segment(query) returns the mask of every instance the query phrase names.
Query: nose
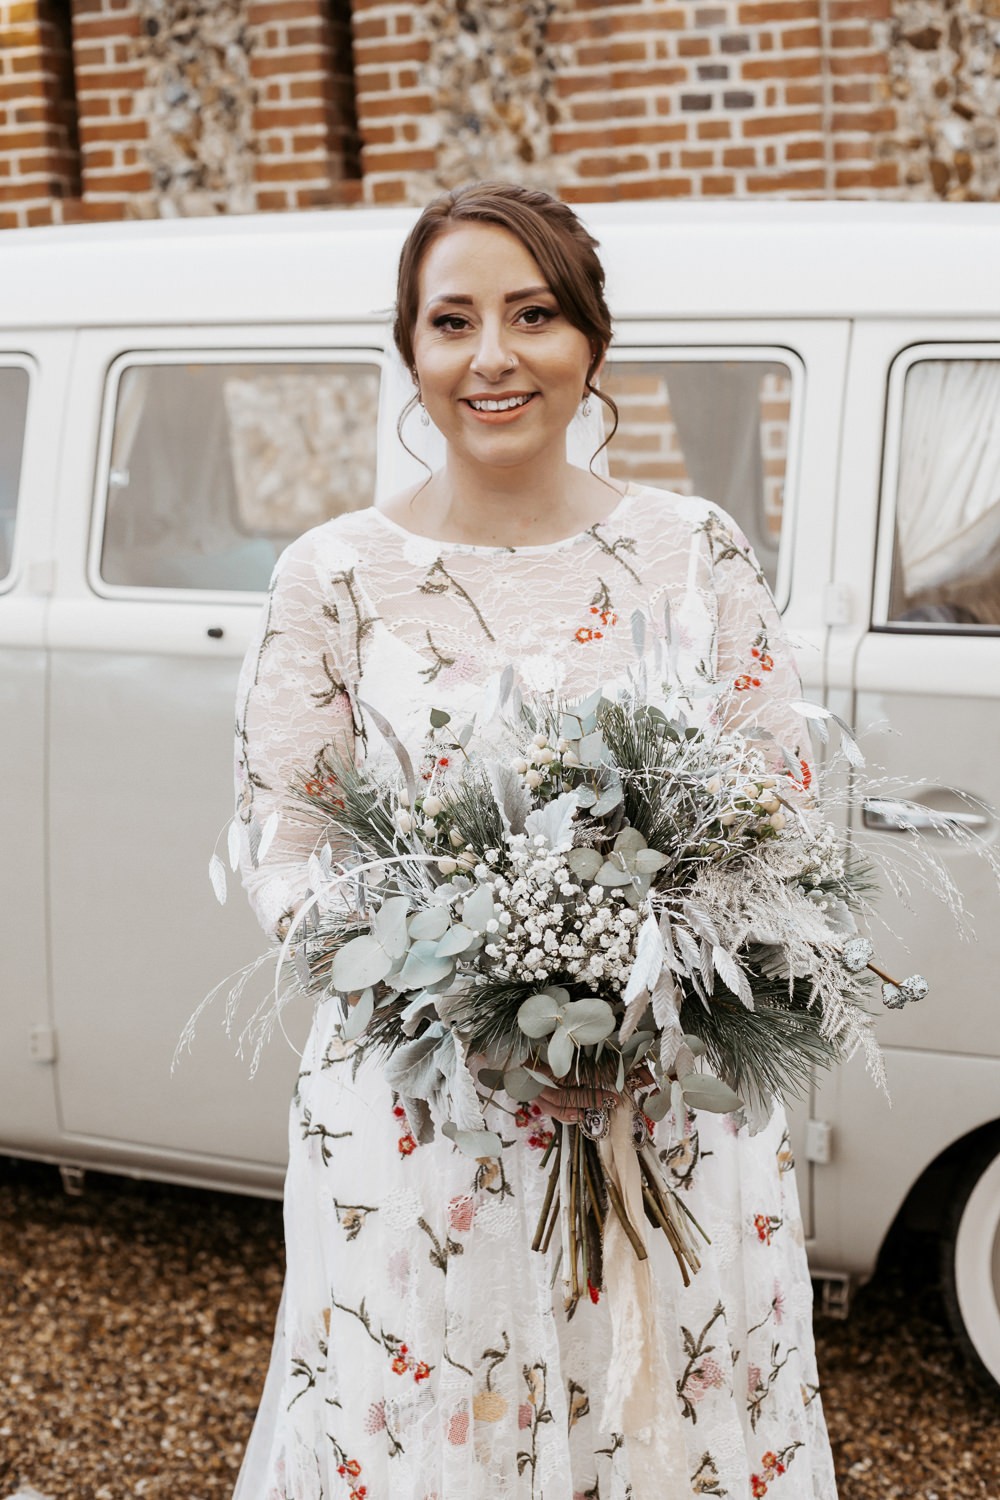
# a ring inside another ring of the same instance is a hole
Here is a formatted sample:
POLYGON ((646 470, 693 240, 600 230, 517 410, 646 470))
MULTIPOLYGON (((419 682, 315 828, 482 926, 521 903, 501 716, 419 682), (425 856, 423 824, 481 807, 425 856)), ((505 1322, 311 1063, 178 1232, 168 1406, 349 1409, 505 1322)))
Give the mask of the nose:
POLYGON ((504 327, 500 320, 486 318, 483 322, 471 364, 472 371, 487 381, 496 381, 516 367, 516 357, 510 348, 504 327))

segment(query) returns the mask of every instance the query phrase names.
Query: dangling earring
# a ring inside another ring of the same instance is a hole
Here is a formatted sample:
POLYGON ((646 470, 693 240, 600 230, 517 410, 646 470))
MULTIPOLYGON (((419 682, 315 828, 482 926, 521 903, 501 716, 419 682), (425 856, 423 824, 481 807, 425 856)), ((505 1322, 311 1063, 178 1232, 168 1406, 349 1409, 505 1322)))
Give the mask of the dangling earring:
POLYGON ((422 399, 418 398, 418 402, 420 414, 419 420, 422 426, 426 427, 430 425, 430 420, 422 399))
POLYGON ((590 413, 590 408, 589 393, 586 393, 583 399, 581 409, 581 415, 585 418, 589 417, 590 413))

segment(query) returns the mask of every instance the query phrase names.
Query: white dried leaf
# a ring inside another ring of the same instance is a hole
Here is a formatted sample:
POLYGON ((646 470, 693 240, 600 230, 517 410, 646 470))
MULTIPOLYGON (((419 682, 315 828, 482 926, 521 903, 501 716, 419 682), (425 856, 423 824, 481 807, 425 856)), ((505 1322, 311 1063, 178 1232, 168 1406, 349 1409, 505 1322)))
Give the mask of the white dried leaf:
POLYGON ((227 898, 227 882, 224 864, 217 854, 213 854, 209 863, 209 874, 214 892, 219 904, 224 905, 227 898))
POLYGON ((240 849, 241 843, 239 823, 234 819, 230 821, 227 833, 227 842, 230 867, 234 872, 238 869, 240 860, 240 849))
POLYGON ((280 816, 276 809, 268 818, 263 828, 257 852, 257 861, 262 862, 265 858, 279 826, 280 816))
POLYGON ((749 1009, 753 1010, 753 999, 751 989, 745 973, 729 952, 719 945, 714 945, 712 952, 715 967, 724 984, 749 1009))

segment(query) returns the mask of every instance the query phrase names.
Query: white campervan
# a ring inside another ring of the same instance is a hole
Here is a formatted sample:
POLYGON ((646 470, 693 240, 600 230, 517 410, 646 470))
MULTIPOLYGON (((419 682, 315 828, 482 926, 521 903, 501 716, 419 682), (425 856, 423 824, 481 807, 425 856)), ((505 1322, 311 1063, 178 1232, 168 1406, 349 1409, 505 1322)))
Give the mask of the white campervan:
MULTIPOLYGON (((255 1079, 210 1014, 176 1075, 169 1068, 181 1027, 203 995, 261 951, 262 939, 241 899, 216 907, 205 874, 210 849, 228 816, 235 677, 277 552, 296 534, 337 511, 372 503, 377 459, 388 473, 394 424, 378 421, 395 261, 410 213, 354 210, 313 215, 7 231, 0 239, 0 782, 4 855, 0 868, 0 1151, 59 1163, 72 1183, 87 1166, 264 1194, 281 1192, 286 1112, 297 1060, 279 1037, 255 1079)), ((756 544, 797 647, 807 692, 855 723, 872 758, 923 801, 993 839, 1000 776, 1000 207, 741 204, 589 208, 584 215, 601 242, 618 333, 605 379, 622 410, 612 472, 715 499, 735 514, 756 544)), ((933 830, 901 834, 888 806, 871 805, 865 819, 889 849, 910 837, 934 841, 977 920, 978 941, 964 941, 946 912, 919 891, 880 949, 888 966, 927 974, 932 998, 880 1021, 894 1106, 874 1090, 859 1062, 821 1079, 794 1118, 801 1187, 814 1270, 834 1289, 871 1272, 882 1241, 904 1204, 934 1218, 947 1240, 947 1283, 959 1332, 1000 1382, 1000 902, 984 865, 933 830)))

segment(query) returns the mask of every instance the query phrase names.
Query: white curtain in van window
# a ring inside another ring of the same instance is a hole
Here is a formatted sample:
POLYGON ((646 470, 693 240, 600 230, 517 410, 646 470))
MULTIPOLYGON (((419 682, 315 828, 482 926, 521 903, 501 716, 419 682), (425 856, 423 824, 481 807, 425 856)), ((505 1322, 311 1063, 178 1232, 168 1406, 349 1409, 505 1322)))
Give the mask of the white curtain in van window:
POLYGON ((897 508, 897 536, 903 591, 908 598, 964 577, 980 575, 994 550, 1000 547, 1000 360, 937 360, 914 363, 906 378, 897 508))

